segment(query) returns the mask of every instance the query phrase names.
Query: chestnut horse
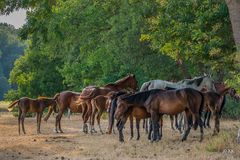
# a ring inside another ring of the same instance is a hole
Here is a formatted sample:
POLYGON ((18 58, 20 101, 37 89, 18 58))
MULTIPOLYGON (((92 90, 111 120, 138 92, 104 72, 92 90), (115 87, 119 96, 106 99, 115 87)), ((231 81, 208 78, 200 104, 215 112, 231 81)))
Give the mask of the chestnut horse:
MULTIPOLYGON (((114 91, 118 91, 126 89, 127 90, 135 91, 137 88, 137 81, 135 77, 135 75, 131 74, 113 83, 110 83, 106 85, 103 87, 98 87, 92 86, 84 88, 82 92, 79 97, 79 101, 81 102, 85 102, 87 105, 87 110, 86 114, 84 114, 83 120, 84 124, 84 128, 87 128, 87 124, 86 124, 89 118, 92 114, 92 107, 91 100, 97 96, 100 95, 107 95, 109 92, 114 91)), ((91 133, 94 131, 92 127, 93 126, 90 125, 91 129, 90 128, 91 133)), ((91 124, 91 119, 93 118, 90 118, 90 123, 91 124)), ((87 132, 87 129, 83 129, 86 130, 87 132)))
POLYGON ((223 98, 226 93, 231 88, 226 88, 219 93, 211 92, 207 92, 203 93, 204 97, 204 105, 206 108, 206 110, 211 112, 212 114, 213 112, 214 120, 215 123, 214 128, 213 135, 217 135, 215 134, 219 133, 220 127, 220 122, 219 120, 224 103, 222 102, 223 98))
POLYGON ((91 122, 92 130, 96 130, 94 128, 94 124, 96 113, 97 115, 97 121, 100 132, 103 134, 103 132, 100 125, 100 120, 102 115, 104 111, 107 111, 109 104, 110 100, 109 102, 109 97, 115 93, 114 91, 110 92, 106 95, 107 96, 101 95, 97 96, 91 100, 92 109, 91 122))
MULTIPOLYGON (((80 93, 76 92, 68 91, 64 91, 55 95, 57 104, 59 109, 58 113, 56 117, 55 127, 55 131, 56 133, 60 132, 63 133, 62 129, 61 128, 61 119, 64 112, 65 111, 68 109, 72 110, 71 111, 71 112, 78 113, 83 113, 82 116, 83 117, 86 112, 86 108, 87 108, 85 103, 77 101, 80 95, 80 93)), ((44 119, 46 121, 47 121, 52 112, 51 110, 50 110, 47 115, 44 119)))
POLYGON ((10 104, 10 105, 8 108, 9 111, 12 111, 15 106, 17 105, 19 109, 18 118, 18 131, 20 136, 20 124, 21 122, 23 134, 26 134, 24 126, 24 120, 27 112, 30 112, 37 113, 37 134, 38 134, 42 133, 40 131, 41 119, 43 112, 46 107, 51 107, 56 113, 56 103, 55 98, 46 98, 42 97, 37 99, 33 99, 26 97, 24 97, 17 100, 10 104))

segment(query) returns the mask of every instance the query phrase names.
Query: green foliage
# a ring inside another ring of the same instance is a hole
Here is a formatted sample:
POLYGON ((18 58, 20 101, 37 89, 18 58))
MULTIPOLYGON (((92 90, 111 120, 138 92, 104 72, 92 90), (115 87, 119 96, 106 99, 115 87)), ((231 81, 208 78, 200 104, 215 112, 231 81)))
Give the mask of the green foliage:
POLYGON ((228 97, 225 105, 223 109, 223 116, 227 118, 229 118, 240 119, 240 103, 233 99, 229 97, 228 97))
POLYGON ((13 8, 34 8, 27 15, 27 22, 21 30, 20 36, 29 43, 24 55, 15 62, 14 68, 10 75, 10 83, 18 86, 16 93, 12 89, 5 97, 9 98, 25 96, 35 97, 40 95, 51 96, 55 93, 66 89, 79 91, 88 85, 94 85, 101 86, 107 83, 112 82, 130 73, 134 73, 139 81, 139 85, 151 79, 160 79, 176 81, 189 77, 199 76, 205 72, 213 74, 215 80, 225 81, 232 86, 238 87, 240 80, 235 60, 234 43, 227 8, 224 0, 216 1, 206 0, 200 1, 192 0, 188 1, 180 0, 147 0, 143 1, 135 0, 92 0, 88 1, 84 0, 52 0, 36 1, 23 1, 16 3, 7 0, 2 7, 2 12, 6 13, 13 8))
POLYGON ((4 99, 3 98, 3 96, 8 90, 9 89, 13 87, 9 85, 7 79, 9 78, 9 74, 13 67, 14 62, 19 56, 23 54, 24 45, 23 42, 20 41, 17 34, 19 32, 13 26, 1 23, 0 24, 0 100, 4 99))

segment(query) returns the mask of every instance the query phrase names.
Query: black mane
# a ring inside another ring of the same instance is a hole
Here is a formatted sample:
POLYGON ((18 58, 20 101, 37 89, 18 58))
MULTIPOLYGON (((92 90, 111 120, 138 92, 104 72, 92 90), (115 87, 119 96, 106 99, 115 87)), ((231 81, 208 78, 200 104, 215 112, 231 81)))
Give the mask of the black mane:
POLYGON ((144 104, 147 99, 148 99, 150 95, 153 95, 161 91, 164 91, 161 89, 151 89, 153 90, 144 91, 133 94, 129 96, 127 96, 121 99, 125 101, 126 101, 126 102, 131 104, 135 103, 140 104, 144 104))
POLYGON ((194 84, 196 84, 196 86, 199 86, 202 82, 204 77, 199 77, 201 78, 197 78, 192 80, 186 83, 189 85, 194 84))

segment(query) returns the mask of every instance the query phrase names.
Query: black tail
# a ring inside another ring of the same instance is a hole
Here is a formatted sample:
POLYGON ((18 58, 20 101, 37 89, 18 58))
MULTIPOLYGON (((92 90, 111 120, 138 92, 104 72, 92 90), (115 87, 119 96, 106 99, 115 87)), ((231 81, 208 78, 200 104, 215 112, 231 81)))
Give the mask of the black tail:
POLYGON ((114 116, 117 105, 117 98, 114 98, 111 103, 109 114, 109 128, 113 128, 114 122, 114 116))
POLYGON ((223 108, 226 103, 226 95, 224 95, 223 98, 223 100, 220 107, 219 115, 222 116, 222 112, 223 108))
MULTIPOLYGON (((202 114, 204 106, 204 94, 203 96, 202 92, 199 91, 198 93, 201 95, 201 101, 199 111, 199 118, 203 117, 202 116, 202 114)), ((196 130, 199 124, 198 120, 195 120, 193 127, 195 130, 196 130)))

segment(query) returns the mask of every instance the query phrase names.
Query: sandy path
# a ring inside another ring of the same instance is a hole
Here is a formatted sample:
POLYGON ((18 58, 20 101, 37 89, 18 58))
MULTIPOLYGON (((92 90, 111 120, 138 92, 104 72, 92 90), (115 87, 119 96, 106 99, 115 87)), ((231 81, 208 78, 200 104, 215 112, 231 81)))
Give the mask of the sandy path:
MULTIPOLYGON (((188 140, 185 142, 181 142, 179 133, 170 129, 170 123, 168 118, 164 120, 163 139, 158 143, 150 143, 147 139, 147 136, 142 129, 140 141, 132 140, 128 140, 129 136, 129 129, 128 124, 125 129, 125 143, 118 143, 118 135, 110 135, 97 133, 93 135, 89 134, 85 134, 79 129, 83 127, 80 119, 80 115, 73 115, 70 120, 64 117, 62 120, 62 127, 65 133, 61 134, 53 133, 54 121, 55 121, 52 116, 47 123, 43 122, 41 130, 42 134, 38 135, 36 133, 36 118, 27 118, 25 121, 25 127, 27 134, 19 136, 17 129, 17 118, 12 116, 9 114, 0 115, 0 116, 0 160, 33 159, 39 160, 40 159, 59 159, 87 159, 92 160, 115 159, 119 160, 126 159, 159 159, 180 160, 185 159, 208 160, 215 159, 219 160, 232 159, 240 159, 240 145, 235 144, 231 144, 231 149, 226 144, 226 149, 230 149, 231 152, 207 152, 206 147, 207 143, 211 137, 211 130, 209 129, 205 130, 204 140, 202 143, 198 142, 199 138, 199 130, 195 131, 191 130, 188 140)), ((239 121, 232 121, 226 120, 221 123, 221 132, 230 132, 235 134, 237 130, 236 125, 240 126, 239 121)), ((107 126, 107 121, 103 119, 103 128, 107 126)))

